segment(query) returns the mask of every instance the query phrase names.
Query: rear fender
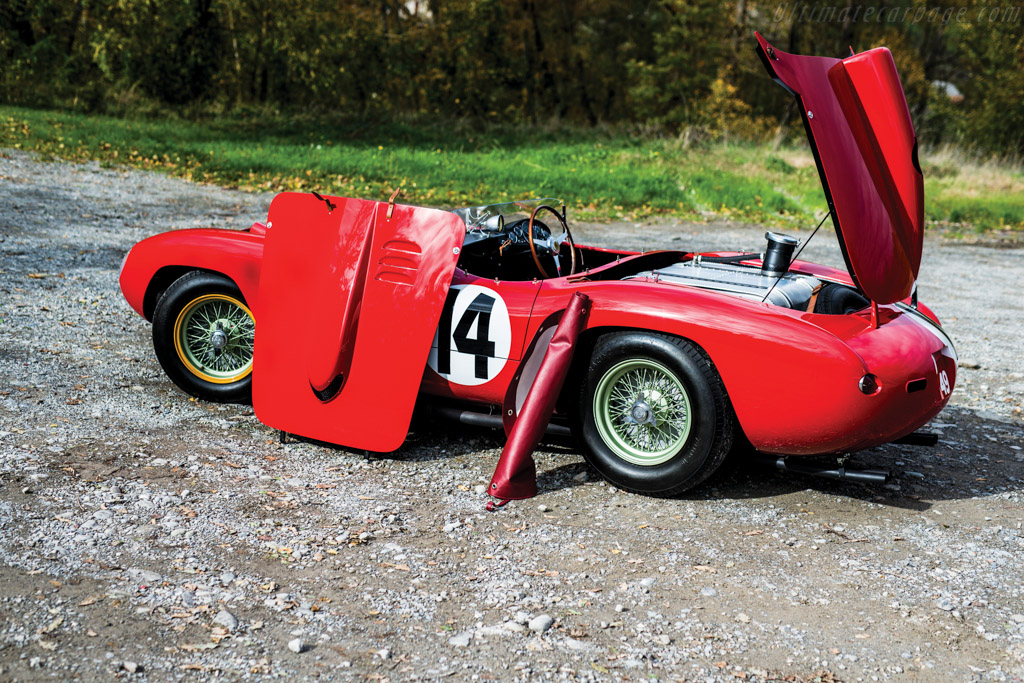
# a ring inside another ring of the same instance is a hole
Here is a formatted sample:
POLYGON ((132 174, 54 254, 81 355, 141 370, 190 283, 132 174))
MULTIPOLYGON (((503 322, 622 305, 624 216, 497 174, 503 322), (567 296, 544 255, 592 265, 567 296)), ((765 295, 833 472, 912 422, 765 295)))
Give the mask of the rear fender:
POLYGON ((120 287, 130 306, 147 320, 151 319, 158 294, 184 273, 193 270, 203 270, 219 273, 229 278, 238 286, 251 310, 257 315, 258 306, 257 295, 264 240, 263 234, 219 229, 191 229, 162 233, 146 239, 133 246, 126 258, 119 277, 120 287))
MULTIPOLYGON (((853 413, 868 399, 858 390, 858 382, 867 371, 864 360, 845 343, 826 330, 803 321, 799 312, 700 290, 674 290, 645 283, 595 282, 577 286, 593 303, 582 348, 603 331, 630 329, 664 333, 688 339, 703 349, 718 370, 743 431, 756 449, 777 453, 823 453, 842 450, 849 437, 851 419, 846 413, 837 414, 836 405, 849 406, 853 413)), ((532 315, 539 322, 565 302, 565 295, 558 284, 546 282, 532 315)))

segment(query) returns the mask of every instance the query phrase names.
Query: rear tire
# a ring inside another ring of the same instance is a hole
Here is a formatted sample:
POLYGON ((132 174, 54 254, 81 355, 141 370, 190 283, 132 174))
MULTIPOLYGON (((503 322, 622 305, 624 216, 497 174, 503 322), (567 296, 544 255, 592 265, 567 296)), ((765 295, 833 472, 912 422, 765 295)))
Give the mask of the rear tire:
POLYGON ((185 392, 208 401, 244 403, 251 402, 254 320, 241 292, 234 282, 224 276, 203 271, 193 271, 182 276, 171 284, 158 300, 153 315, 153 343, 158 360, 169 378, 185 392))
POLYGON ((849 287, 834 283, 827 283, 822 287, 815 304, 814 312, 823 314, 846 315, 854 313, 870 306, 871 302, 857 291, 849 287))
POLYGON ((736 421, 719 375, 705 353, 691 342, 667 335, 641 332, 616 332, 602 336, 595 345, 589 371, 581 389, 575 423, 589 463, 614 485, 631 492, 666 497, 694 488, 707 480, 724 461, 733 442, 736 421))

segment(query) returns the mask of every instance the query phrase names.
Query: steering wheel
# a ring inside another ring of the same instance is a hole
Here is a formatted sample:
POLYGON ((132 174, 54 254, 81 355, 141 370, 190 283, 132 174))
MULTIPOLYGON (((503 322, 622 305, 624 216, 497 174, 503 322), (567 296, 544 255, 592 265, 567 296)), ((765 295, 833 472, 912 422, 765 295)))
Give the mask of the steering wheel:
POLYGON ((546 227, 542 228, 538 226, 538 232, 547 231, 546 237, 541 234, 539 238, 543 247, 553 256, 557 273, 556 277, 562 277, 563 257, 560 253, 562 243, 567 241, 571 257, 568 275, 575 274, 577 265, 576 247, 566 222, 561 213, 549 205, 539 205, 532 212, 529 220, 527 240, 535 265, 543 278, 547 279, 551 277, 540 261, 535 242, 539 240, 534 233, 534 226, 536 217, 542 210, 546 210, 555 216, 563 231, 556 239, 546 227))

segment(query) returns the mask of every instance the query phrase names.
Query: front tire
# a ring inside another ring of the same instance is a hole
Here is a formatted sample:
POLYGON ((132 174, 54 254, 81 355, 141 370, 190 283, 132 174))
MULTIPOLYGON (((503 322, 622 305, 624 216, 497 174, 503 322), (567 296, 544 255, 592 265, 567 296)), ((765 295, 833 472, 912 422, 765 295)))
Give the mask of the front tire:
POLYGON ((153 319, 153 341, 157 358, 169 378, 186 393, 209 401, 242 403, 251 401, 254 329, 254 319, 239 289, 233 281, 221 275, 202 271, 194 271, 181 276, 161 295, 155 307, 153 319))
POLYGON ((577 428, 583 441, 588 462, 613 484, 628 491, 657 496, 672 496, 695 487, 707 480, 725 459, 733 442, 735 418, 720 378, 709 358, 700 348, 683 339, 662 334, 635 332, 617 332, 602 336, 595 345, 589 372, 583 385, 578 403, 577 428))

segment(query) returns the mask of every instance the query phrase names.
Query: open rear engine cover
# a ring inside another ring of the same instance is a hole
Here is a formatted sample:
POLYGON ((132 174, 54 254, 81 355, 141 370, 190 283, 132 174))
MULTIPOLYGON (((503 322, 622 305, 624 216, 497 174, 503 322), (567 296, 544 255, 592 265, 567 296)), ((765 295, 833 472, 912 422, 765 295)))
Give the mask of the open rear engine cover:
POLYGON ((924 186, 917 156, 917 141, 906 100, 890 51, 880 47, 843 59, 789 54, 774 48, 757 33, 760 57, 770 74, 798 97, 811 146, 815 153, 820 176, 835 219, 838 238, 853 281, 874 302, 886 305, 909 297, 914 289, 921 261, 924 227, 924 186))
POLYGON ((253 401, 256 414, 264 424, 290 433, 355 448, 384 452, 396 450, 406 437, 419 386, 464 235, 464 223, 451 212, 397 205, 388 219, 388 203, 332 197, 324 201, 306 193, 282 193, 275 198, 270 206, 259 287, 253 377, 253 401))

